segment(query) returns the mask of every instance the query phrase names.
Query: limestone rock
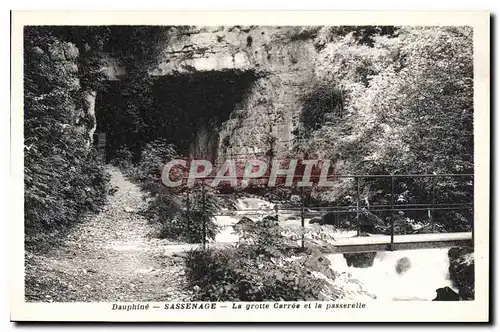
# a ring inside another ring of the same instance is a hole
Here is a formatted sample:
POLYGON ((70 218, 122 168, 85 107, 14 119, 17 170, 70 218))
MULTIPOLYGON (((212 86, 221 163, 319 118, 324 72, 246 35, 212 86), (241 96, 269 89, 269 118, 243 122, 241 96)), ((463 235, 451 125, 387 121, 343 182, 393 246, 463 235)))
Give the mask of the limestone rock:
MULTIPOLYGON (((234 72, 249 82, 244 104, 235 106, 235 110, 241 110, 243 115, 232 114, 236 121, 226 121, 218 130, 218 152, 230 148, 229 154, 261 153, 267 151, 269 145, 265 142, 268 132, 268 110, 273 109, 280 115, 275 118, 277 134, 281 138, 275 147, 277 151, 284 151, 289 149, 300 110, 297 106, 315 78, 314 68, 310 64, 315 62, 318 56, 314 43, 319 27, 236 26, 192 27, 172 27, 168 32, 168 42, 160 46, 161 51, 156 64, 152 66, 149 72, 151 76, 161 77, 219 72, 234 72), (263 125, 256 127, 256 123, 263 125)), ((122 80, 127 74, 121 60, 106 54, 103 72, 111 80, 122 80)))
POLYGON ((434 301, 459 301, 460 299, 459 295, 449 287, 444 287, 436 290, 437 295, 435 299, 432 300, 434 301))
POLYGON ((334 213, 329 212, 331 213, 327 213, 324 215, 322 217, 323 224, 334 225, 338 224, 337 223, 337 221, 338 215, 334 213))
POLYGON ((349 253, 343 254, 348 266, 352 266, 358 268, 365 268, 370 267, 372 266, 377 253, 375 252, 368 252, 366 253, 349 253))

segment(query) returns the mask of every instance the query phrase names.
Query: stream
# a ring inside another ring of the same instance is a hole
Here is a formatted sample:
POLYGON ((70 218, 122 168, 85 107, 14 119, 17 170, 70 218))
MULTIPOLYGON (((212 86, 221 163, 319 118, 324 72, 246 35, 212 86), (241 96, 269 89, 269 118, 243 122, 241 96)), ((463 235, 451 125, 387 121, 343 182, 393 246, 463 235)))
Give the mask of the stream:
MULTIPOLYGON (((449 260, 448 255, 448 248, 440 248, 386 252, 377 252, 372 266, 361 268, 349 266, 343 254, 331 254, 327 255, 333 270, 361 282, 363 290, 375 295, 378 300, 396 300, 401 301, 414 300, 430 301, 436 297, 436 289, 447 286, 456 291, 448 277, 449 260)), ((235 216, 216 216, 216 222, 222 229, 216 237, 214 242, 237 242, 238 236, 233 231, 233 225, 244 216, 254 219, 264 216, 270 212, 265 211, 261 214, 253 214, 255 209, 270 210, 274 209, 274 204, 258 198, 239 198, 236 203, 235 216)), ((355 231, 344 231, 336 230, 327 226, 321 229, 333 238, 350 237, 357 235, 355 231)), ((300 228, 300 220, 284 220, 280 219, 280 224, 292 228, 300 228)), ((309 219, 305 219, 305 227, 310 229, 309 219)), ((286 211, 281 211, 286 215, 286 211)))

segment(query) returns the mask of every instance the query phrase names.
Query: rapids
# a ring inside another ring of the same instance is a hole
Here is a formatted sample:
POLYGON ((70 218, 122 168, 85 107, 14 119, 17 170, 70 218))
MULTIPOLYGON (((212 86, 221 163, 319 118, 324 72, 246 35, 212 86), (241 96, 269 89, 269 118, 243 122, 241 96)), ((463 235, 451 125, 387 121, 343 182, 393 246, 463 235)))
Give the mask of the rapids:
MULTIPOLYGON (((436 297, 436 289, 448 286, 456 291, 448 277, 449 260, 447 248, 387 252, 378 252, 371 267, 359 268, 348 266, 343 254, 331 254, 327 256, 331 262, 331 268, 350 279, 355 279, 361 282, 363 290, 375 295, 378 300, 417 300, 430 301, 436 297)), ((239 221, 241 217, 245 215, 253 219, 265 216, 274 208, 274 204, 258 198, 241 198, 236 201, 236 216, 216 216, 216 222, 222 229, 216 237, 215 242, 237 242, 238 236, 233 231, 233 225, 239 221), (261 213, 255 212, 254 209, 262 209, 261 213)), ((355 236, 355 232, 341 231, 326 227, 322 229, 334 238, 355 236)), ((294 228, 300 227, 300 220, 280 220, 281 225, 294 228)), ((310 228, 309 219, 306 219, 305 224, 306 228, 310 228)), ((360 299, 366 299, 365 295, 360 295, 360 299)))

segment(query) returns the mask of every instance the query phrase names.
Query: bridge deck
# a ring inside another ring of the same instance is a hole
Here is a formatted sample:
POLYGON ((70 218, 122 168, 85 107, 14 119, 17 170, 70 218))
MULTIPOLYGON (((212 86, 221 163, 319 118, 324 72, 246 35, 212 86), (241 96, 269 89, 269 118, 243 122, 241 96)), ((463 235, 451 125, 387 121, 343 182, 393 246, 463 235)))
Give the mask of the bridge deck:
MULTIPOLYGON (((459 246, 472 246, 472 232, 462 232, 460 233, 440 233, 424 234, 394 235, 394 246, 393 250, 411 250, 422 249, 443 248, 459 246)), ((323 253, 355 253, 368 252, 391 251, 391 239, 390 235, 371 235, 373 236, 341 238, 336 241, 334 245, 329 248, 323 248, 323 253)), ((177 244, 175 245, 169 245, 165 247, 165 253, 170 254, 184 252, 202 247, 202 244, 177 244)), ((219 242, 215 243, 208 243, 206 247, 215 248, 222 247, 230 245, 234 245, 234 242, 219 242)))
MULTIPOLYGON (((442 248, 460 246, 472 246, 472 232, 461 232, 459 233, 443 233, 421 234, 399 235, 394 235, 394 246, 393 250, 408 250, 421 249, 442 248)), ((391 251, 391 235, 375 235, 376 236, 342 238, 335 241, 334 248, 324 251, 330 253, 354 253, 358 252, 391 251)))

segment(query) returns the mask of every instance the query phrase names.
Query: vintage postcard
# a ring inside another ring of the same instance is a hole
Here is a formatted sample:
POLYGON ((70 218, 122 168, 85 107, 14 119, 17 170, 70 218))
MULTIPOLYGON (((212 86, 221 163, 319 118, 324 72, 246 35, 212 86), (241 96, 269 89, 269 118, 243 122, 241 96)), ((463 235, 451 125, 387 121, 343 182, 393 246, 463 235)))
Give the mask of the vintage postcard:
POLYGON ((457 322, 488 322, 489 316, 489 215, 490 13, 482 11, 338 11, 263 11, 47 12, 12 12, 11 205, 10 229, 11 317, 12 321, 308 322, 457 322))

